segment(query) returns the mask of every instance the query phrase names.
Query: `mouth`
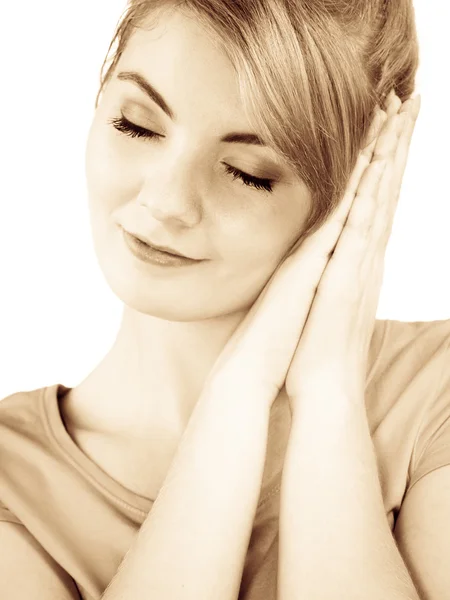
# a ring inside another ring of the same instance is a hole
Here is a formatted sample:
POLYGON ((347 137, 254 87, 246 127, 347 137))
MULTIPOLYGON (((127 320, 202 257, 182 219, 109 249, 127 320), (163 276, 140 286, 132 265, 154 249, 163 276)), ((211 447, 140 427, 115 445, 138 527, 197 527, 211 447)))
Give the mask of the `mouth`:
POLYGON ((200 263, 204 260, 193 259, 182 254, 172 248, 163 246, 159 246, 149 243, 148 239, 130 232, 121 227, 123 237, 128 248, 139 261, 152 264, 161 267, 183 267, 200 263))
POLYGON ((193 261, 198 261, 198 259, 194 259, 173 249, 169 247, 156 245, 146 238, 140 235, 126 230, 122 228, 125 233, 132 236, 147 247, 153 250, 172 256, 182 258, 193 261))

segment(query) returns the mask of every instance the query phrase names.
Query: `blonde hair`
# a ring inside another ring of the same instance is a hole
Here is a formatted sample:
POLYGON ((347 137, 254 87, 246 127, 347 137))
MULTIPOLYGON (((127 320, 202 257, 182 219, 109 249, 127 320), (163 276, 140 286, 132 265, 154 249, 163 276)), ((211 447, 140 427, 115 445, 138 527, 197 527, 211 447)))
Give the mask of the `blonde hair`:
POLYGON ((170 7, 188 9, 218 39, 234 65, 238 74, 244 107, 253 118, 259 135, 273 148, 283 156, 307 186, 311 194, 312 205, 302 238, 316 230, 336 207, 343 194, 371 120, 371 116, 376 105, 382 106, 392 88, 403 102, 413 93, 419 56, 413 0, 177 0, 128 0, 128 5, 120 19, 101 71, 101 83, 96 102, 109 81, 133 31, 146 25, 148 17, 162 9, 170 7))

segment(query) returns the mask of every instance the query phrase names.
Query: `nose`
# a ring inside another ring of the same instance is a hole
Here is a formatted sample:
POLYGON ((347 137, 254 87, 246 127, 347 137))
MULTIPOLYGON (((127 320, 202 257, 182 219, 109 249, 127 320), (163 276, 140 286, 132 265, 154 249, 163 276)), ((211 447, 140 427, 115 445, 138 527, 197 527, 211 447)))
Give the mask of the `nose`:
POLYGON ((151 173, 146 176, 144 184, 138 197, 138 203, 149 211, 154 219, 169 224, 171 223, 179 227, 193 227, 201 221, 202 213, 201 195, 195 183, 193 175, 193 169, 189 165, 171 164, 161 165, 161 162, 157 167, 152 169, 151 173))

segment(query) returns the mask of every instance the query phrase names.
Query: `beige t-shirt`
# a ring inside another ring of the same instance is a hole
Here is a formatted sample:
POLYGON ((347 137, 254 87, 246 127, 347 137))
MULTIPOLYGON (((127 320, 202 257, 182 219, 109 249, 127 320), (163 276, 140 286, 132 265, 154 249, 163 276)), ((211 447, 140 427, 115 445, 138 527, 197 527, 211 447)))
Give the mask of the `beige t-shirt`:
MULTIPOLYGON (((44 555, 48 565, 66 582, 74 597, 86 600, 98 599, 113 577, 154 502, 127 489, 113 479, 80 450, 66 431, 59 409, 58 400, 68 388, 58 383, 46 388, 12 394, 0 402, 0 520, 14 523, 25 536, 32 536, 34 551, 44 555)), ((412 323, 378 320, 371 343, 367 373, 366 404, 371 433, 377 456, 386 515, 392 531, 406 494, 418 480, 434 469, 450 464, 450 370, 449 366, 450 320, 412 323)), ((275 403, 272 410, 263 483, 242 579, 239 600, 276 600, 276 574, 278 555, 278 518, 281 471, 289 434, 290 416, 288 405, 275 403)), ((23 573, 26 578, 27 565, 23 564, 23 573)))

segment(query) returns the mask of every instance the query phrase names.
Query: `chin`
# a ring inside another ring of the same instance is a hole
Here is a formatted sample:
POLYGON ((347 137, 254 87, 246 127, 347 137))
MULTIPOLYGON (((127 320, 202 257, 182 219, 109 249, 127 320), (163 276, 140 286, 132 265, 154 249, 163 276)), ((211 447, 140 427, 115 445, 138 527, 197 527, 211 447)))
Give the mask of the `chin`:
POLYGON ((237 287, 237 291, 215 284, 212 275, 207 272, 190 276, 177 277, 176 275, 165 277, 153 277, 149 274, 134 271, 109 255, 98 256, 100 268, 107 283, 113 293, 122 303, 135 311, 164 320, 178 322, 194 322, 223 317, 227 315, 249 309, 258 294, 254 294, 254 298, 245 298, 242 293, 242 286, 237 287))
MULTIPOLYGON (((121 302, 135 311, 167 321, 178 322, 194 322, 219 318, 251 308, 243 306, 242 300, 239 304, 224 301, 224 297, 213 298, 209 293, 207 299, 192 290, 173 289, 171 293, 166 289, 163 294, 157 283, 149 286, 148 281, 146 287, 150 289, 140 291, 127 285, 122 285, 116 281, 109 280, 108 283, 112 291, 121 302)), ((216 295, 221 293, 216 289, 216 295)))
POLYGON ((249 310, 261 291, 259 282, 248 277, 230 281, 229 274, 219 277, 220 267, 213 264, 183 269, 169 267, 155 270, 137 262, 124 249, 122 240, 116 235, 103 231, 98 236, 94 235, 94 246, 99 266, 108 285, 114 294, 123 304, 140 313, 150 315, 163 320, 179 322, 193 322, 224 317, 228 315, 249 310))

